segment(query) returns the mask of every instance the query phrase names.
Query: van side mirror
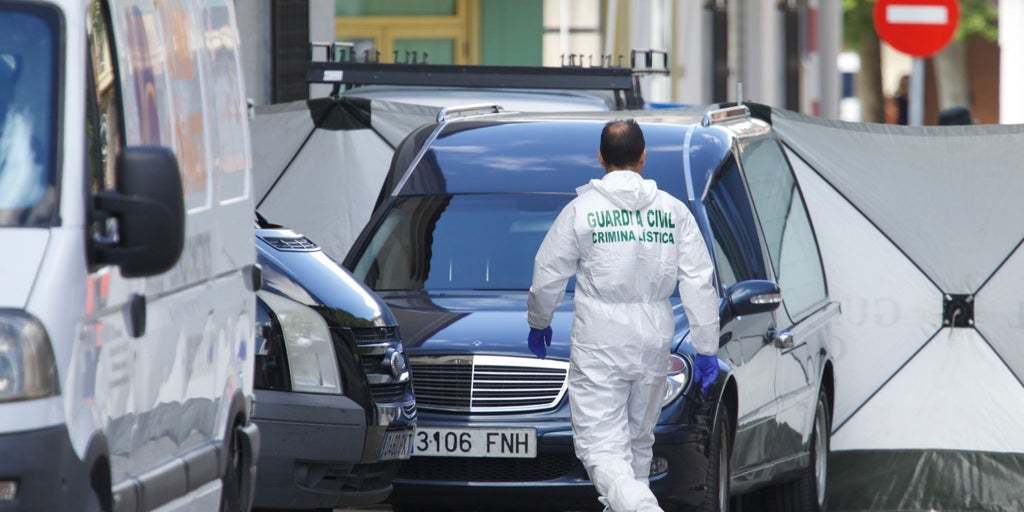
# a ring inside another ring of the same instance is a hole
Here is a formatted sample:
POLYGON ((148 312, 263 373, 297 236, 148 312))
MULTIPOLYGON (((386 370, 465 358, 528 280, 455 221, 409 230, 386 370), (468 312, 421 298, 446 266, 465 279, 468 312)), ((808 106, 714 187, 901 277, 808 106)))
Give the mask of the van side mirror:
POLYGON ((726 290, 726 314, 731 318, 740 316, 772 311, 778 308, 782 301, 780 288, 775 282, 764 280, 748 280, 734 284, 726 290))
POLYGON ((185 224, 183 189, 178 165, 174 154, 166 147, 125 147, 118 156, 116 167, 117 191, 103 190, 94 196, 94 205, 100 218, 115 218, 117 223, 116 232, 109 240, 94 241, 93 263, 118 265, 124 277, 143 277, 155 275, 168 270, 176 264, 183 251, 185 224))

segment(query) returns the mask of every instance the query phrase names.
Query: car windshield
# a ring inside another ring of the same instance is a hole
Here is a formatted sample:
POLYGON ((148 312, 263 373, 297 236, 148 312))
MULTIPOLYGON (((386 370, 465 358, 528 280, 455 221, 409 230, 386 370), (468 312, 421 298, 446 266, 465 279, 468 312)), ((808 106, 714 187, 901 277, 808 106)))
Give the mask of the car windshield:
POLYGON ((57 65, 59 15, 54 9, 37 4, 19 4, 0 1, 0 111, 0 226, 30 226, 51 225, 55 222, 57 209, 55 160, 58 78, 57 65))
MULTIPOLYGON (((353 274, 375 291, 458 290, 528 290, 531 282, 535 255, 550 226, 561 210, 575 196, 566 194, 462 194, 456 195, 403 197, 398 199, 378 226, 368 245, 354 265, 353 274)), ((569 281, 568 290, 572 291, 573 280, 569 281)))

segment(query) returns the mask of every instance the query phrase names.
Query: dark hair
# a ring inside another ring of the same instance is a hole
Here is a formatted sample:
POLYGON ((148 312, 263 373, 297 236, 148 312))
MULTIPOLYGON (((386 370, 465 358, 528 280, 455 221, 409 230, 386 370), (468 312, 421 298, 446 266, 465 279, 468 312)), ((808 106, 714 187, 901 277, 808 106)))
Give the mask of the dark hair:
POLYGON ((623 120, 614 120, 607 123, 603 129, 601 134, 600 149, 601 155, 607 165, 613 168, 620 168, 631 167, 638 163, 645 148, 645 140, 641 129, 634 119, 627 119, 623 120))

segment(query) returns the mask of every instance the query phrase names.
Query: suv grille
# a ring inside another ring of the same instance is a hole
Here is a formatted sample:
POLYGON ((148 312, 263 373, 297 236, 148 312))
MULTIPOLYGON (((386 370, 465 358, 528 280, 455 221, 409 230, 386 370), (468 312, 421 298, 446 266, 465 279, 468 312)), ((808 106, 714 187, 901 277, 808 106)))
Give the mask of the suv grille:
POLYGON ((353 335, 356 342, 361 343, 380 342, 393 340, 397 340, 397 327, 393 326, 387 326, 385 327, 368 327, 358 328, 354 327, 349 329, 353 335))
POLYGON ((429 410, 480 413, 487 412, 519 412, 545 410, 557 406, 566 391, 568 362, 515 357, 466 355, 462 356, 427 356, 411 357, 410 361, 418 409, 429 410))
POLYGON ((409 385, 408 373, 397 379, 384 364, 384 360, 390 352, 401 348, 401 342, 396 325, 383 327, 363 327, 341 328, 355 340, 364 372, 370 385, 370 392, 375 402, 379 404, 391 404, 403 402, 406 397, 406 391, 409 385))

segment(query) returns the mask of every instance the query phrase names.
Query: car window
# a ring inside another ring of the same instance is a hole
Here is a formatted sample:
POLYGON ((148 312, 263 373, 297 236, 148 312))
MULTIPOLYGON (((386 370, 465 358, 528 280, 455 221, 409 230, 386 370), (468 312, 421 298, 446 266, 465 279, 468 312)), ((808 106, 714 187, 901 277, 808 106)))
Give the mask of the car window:
POLYGON ((706 210, 712 231, 717 271, 720 285, 724 289, 738 282, 751 279, 766 279, 766 273, 757 233, 755 219, 748 195, 734 157, 730 155, 720 170, 705 199, 706 210))
POLYGON ((774 138, 766 137, 741 144, 741 162, 768 247, 773 267, 783 294, 783 301, 787 310, 794 319, 800 319, 808 313, 810 308, 826 298, 826 288, 820 256, 813 230, 803 200, 791 169, 778 143, 774 138))
POLYGON ((378 225, 366 248, 353 264, 353 274, 375 291, 438 290, 528 290, 532 279, 533 262, 540 244, 558 213, 575 196, 567 195, 489 194, 400 197, 378 225))

